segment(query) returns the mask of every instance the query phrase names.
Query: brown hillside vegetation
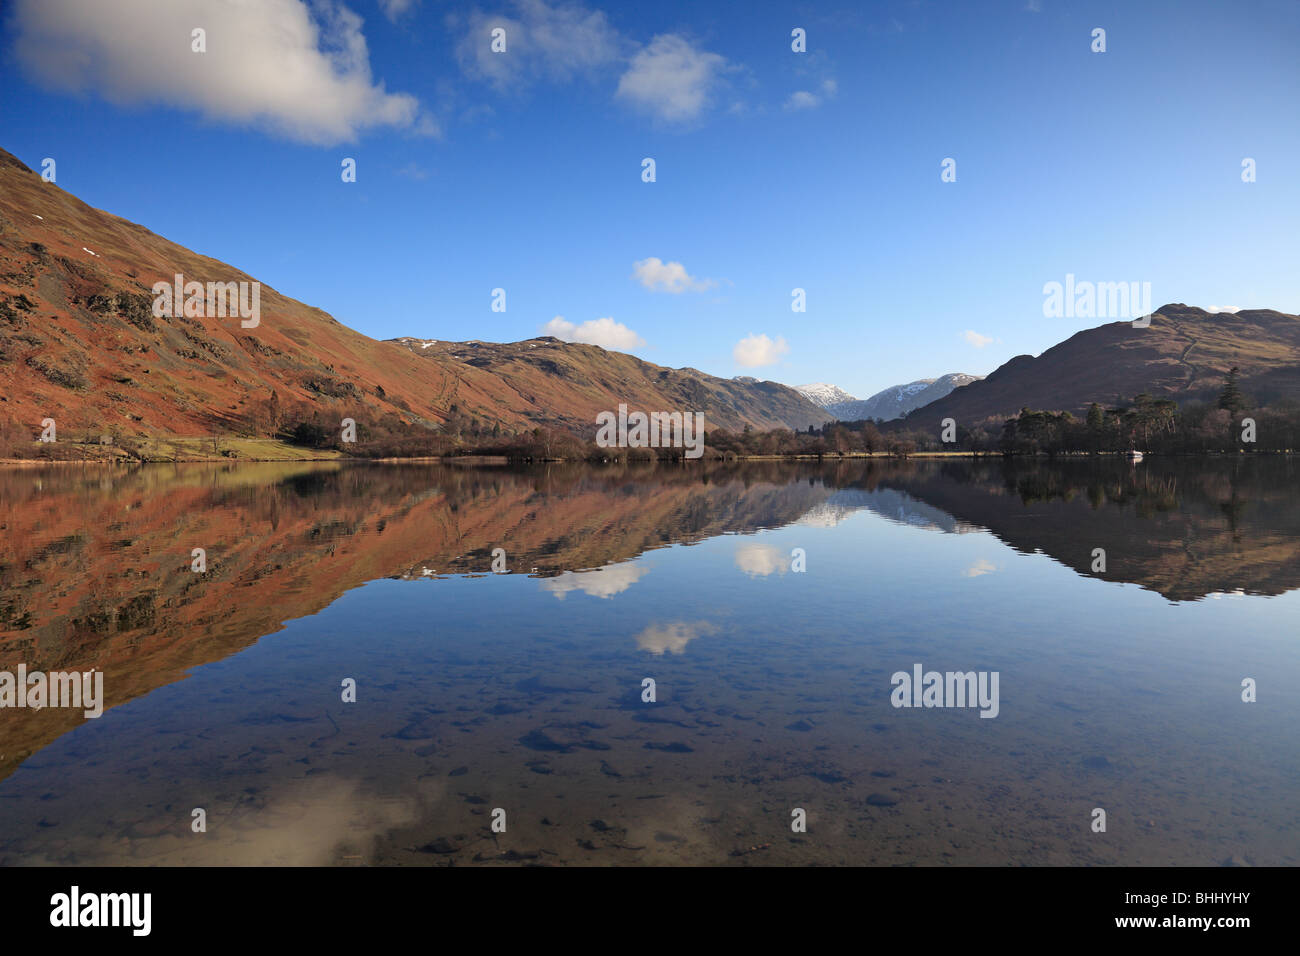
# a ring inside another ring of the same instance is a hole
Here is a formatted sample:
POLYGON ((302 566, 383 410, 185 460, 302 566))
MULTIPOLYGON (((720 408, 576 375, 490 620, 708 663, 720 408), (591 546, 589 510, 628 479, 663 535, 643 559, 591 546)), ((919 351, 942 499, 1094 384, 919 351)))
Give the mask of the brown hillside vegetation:
POLYGON ((1300 399, 1300 317, 1271 310, 1245 310, 1235 313, 1212 313, 1179 303, 1160 307, 1147 328, 1134 328, 1131 322, 1116 322, 1081 331, 1036 357, 1021 355, 1009 360, 981 381, 968 384, 914 412, 905 421, 925 428, 950 416, 963 426, 989 419, 1015 416, 1023 407, 1084 414, 1090 403, 1123 404, 1142 393, 1179 402, 1214 400, 1231 368, 1239 367, 1241 389, 1259 404, 1300 399))
POLYGON ((201 283, 254 282, 253 276, 178 245, 141 226, 89 206, 0 149, 0 421, 34 439, 44 418, 56 419, 61 442, 102 434, 127 437, 228 435, 269 437, 308 417, 328 421, 351 417, 361 426, 438 428, 452 419, 473 419, 511 434, 545 423, 582 427, 621 402, 646 410, 704 411, 707 424, 730 428, 807 427, 827 416, 786 386, 719 379, 696 371, 667 369, 595 347, 541 340, 512 346, 448 345, 422 350, 369 338, 344 326, 325 312, 282 295, 264 283, 260 287, 260 324, 243 329, 239 317, 153 316, 154 282, 172 282, 176 274, 201 283))
POLYGON ((548 336, 516 343, 458 342, 433 342, 405 337, 393 341, 430 360, 463 364, 490 372, 519 396, 552 414, 538 421, 568 429, 588 438, 595 434, 595 415, 625 402, 631 409, 702 411, 707 425, 737 430, 748 424, 757 429, 817 427, 833 417, 791 388, 771 381, 744 381, 714 377, 692 368, 672 369, 651 365, 625 353, 609 351, 594 345, 567 343, 548 336))

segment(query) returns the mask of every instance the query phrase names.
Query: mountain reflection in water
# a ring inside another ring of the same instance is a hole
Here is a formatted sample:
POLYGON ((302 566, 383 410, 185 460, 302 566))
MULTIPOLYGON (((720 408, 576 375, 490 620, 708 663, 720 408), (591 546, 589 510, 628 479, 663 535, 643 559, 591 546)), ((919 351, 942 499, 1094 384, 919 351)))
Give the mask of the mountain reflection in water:
POLYGON ((0 863, 1162 863, 1297 863, 1296 781, 1295 627, 1300 570, 1300 509, 1294 460, 1246 458, 1141 462, 868 461, 607 468, 560 465, 527 469, 329 464, 31 468, 0 470, 0 671, 103 671, 108 710, 98 721, 58 708, 0 710, 0 863), (1003 699, 999 718, 889 706, 890 674, 918 663, 941 670, 1000 670, 1003 699), (1261 681, 1259 704, 1240 702, 1241 679, 1261 681), (1107 807, 1109 833, 1092 834, 1089 813, 1107 807), (192 808, 206 808, 210 832, 191 833, 192 808), (808 809, 808 833, 790 832, 794 807, 808 809), (507 809, 507 834, 487 827, 494 807, 507 809), (341 702, 340 681, 357 680, 357 703, 341 702), (658 702, 642 703, 641 680, 656 679, 658 702), (192 548, 205 549, 207 572, 191 571, 192 548))

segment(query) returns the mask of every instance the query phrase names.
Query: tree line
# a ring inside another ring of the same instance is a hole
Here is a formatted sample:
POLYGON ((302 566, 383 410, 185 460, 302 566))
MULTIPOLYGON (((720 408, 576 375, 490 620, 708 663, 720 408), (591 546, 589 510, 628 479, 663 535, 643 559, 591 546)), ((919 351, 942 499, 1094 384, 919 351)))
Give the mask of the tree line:
MULTIPOLYGON (((1068 411, 1022 409, 1014 418, 992 418, 970 423, 933 421, 921 426, 916 413, 902 420, 831 421, 804 429, 707 429, 704 456, 712 460, 763 457, 832 458, 859 455, 885 455, 902 459, 919 452, 959 452, 1009 456, 1110 454, 1135 450, 1163 454, 1196 454, 1242 452, 1290 452, 1300 450, 1300 403, 1286 399, 1259 406, 1240 390, 1236 367, 1227 376, 1217 401, 1179 403, 1145 394, 1111 406, 1093 402, 1082 418, 1068 411)), ((354 442, 344 441, 340 423, 347 403, 333 402, 329 411, 302 401, 283 405, 273 391, 268 399, 254 404, 241 420, 226 422, 226 434, 276 438, 304 448, 335 451, 358 459, 489 456, 519 461, 643 461, 684 459, 682 448, 607 448, 577 434, 558 421, 511 428, 479 420, 452 404, 443 423, 414 420, 391 413, 374 419, 358 418, 354 442)), ((0 423, 0 457, 30 457, 33 449, 30 427, 0 423)), ((42 445, 34 450, 42 457, 67 457, 73 449, 42 445)), ((83 441, 97 440, 88 431, 83 441)))

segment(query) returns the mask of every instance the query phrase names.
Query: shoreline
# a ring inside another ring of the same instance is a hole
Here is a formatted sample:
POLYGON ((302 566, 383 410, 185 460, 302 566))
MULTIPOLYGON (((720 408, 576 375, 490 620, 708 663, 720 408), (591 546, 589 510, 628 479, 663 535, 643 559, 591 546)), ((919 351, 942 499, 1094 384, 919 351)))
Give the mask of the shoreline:
MULTIPOLYGON (((594 459, 580 458, 543 458, 513 459, 507 456, 483 454, 456 456, 440 456, 364 458, 338 455, 315 457, 200 457, 177 459, 139 459, 127 457, 71 459, 19 458, 0 458, 0 468, 60 466, 118 466, 216 464, 231 465, 276 463, 397 464, 490 465, 582 464, 593 465, 622 464, 649 464, 680 465, 698 462, 770 462, 777 461, 830 463, 857 460, 884 460, 888 461, 1007 458, 1021 460, 1062 461, 1128 459, 1128 454, 1112 452, 1020 455, 1004 455, 998 452, 954 451, 921 451, 903 455, 858 452, 832 455, 745 455, 703 456, 697 459, 617 458, 594 459)), ((1147 452, 1142 460, 1158 459, 1175 460, 1206 458, 1300 458, 1298 451, 1236 452, 1213 452, 1163 455, 1147 452)))

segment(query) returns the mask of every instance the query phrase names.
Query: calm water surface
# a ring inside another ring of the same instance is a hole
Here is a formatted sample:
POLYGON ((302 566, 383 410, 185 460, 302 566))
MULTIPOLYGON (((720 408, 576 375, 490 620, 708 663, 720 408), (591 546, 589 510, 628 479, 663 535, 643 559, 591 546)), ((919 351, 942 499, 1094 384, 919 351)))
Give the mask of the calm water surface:
POLYGON ((258 465, 0 470, 0 670, 103 670, 108 707, 97 721, 67 709, 0 710, 0 864, 952 864, 1295 864, 1300 861, 1300 495, 1300 462, 1284 459, 1140 462, 871 462, 641 468, 258 465), (976 708, 893 708, 891 674, 925 670, 999 672, 999 715, 982 720, 976 708), (192 548, 206 549, 207 573, 190 571, 192 548), (807 833, 791 832, 792 809, 807 811, 807 833), (1094 807, 1107 811, 1106 833, 1090 831, 1094 807), (1258 702, 1242 702, 1244 678, 1258 681, 1258 702), (193 809, 206 810, 207 833, 191 832, 193 809), (507 832, 491 832, 493 808, 505 809, 507 832), (642 679, 656 681, 657 702, 642 702, 642 679), (356 680, 356 703, 340 699, 344 679, 356 680))

